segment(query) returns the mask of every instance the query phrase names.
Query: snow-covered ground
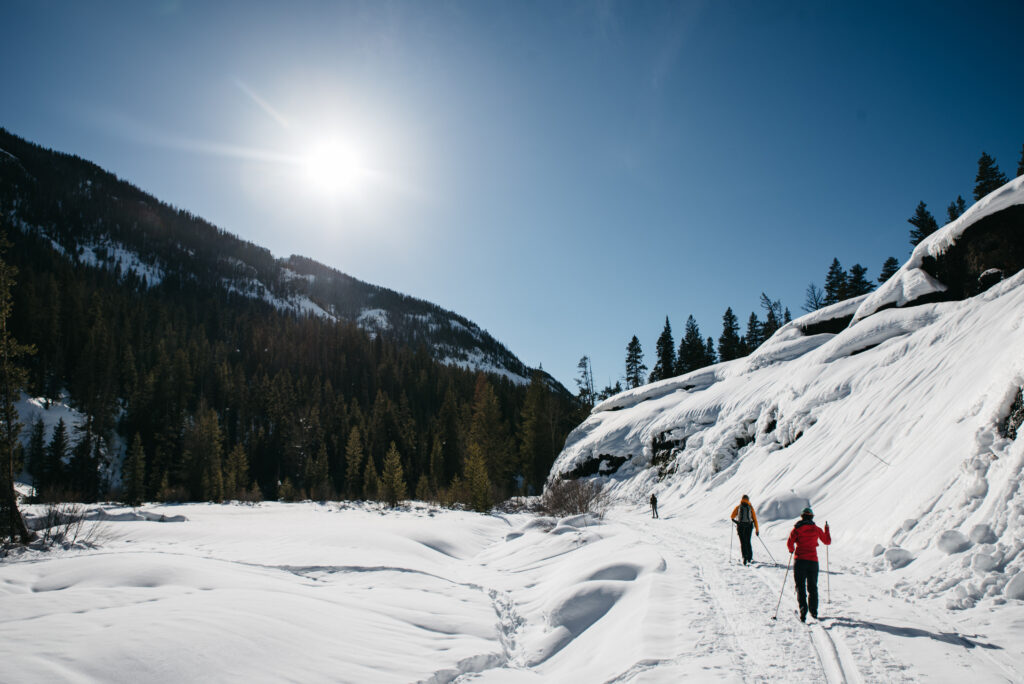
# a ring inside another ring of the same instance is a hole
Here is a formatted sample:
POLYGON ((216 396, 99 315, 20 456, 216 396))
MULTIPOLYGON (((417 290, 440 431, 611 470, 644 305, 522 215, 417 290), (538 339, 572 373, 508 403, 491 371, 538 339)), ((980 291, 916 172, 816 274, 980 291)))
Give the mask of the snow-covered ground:
MULTIPOLYGON (((196 505, 105 508, 95 548, 15 551, 0 563, 0 681, 22 682, 340 681, 345 682, 656 682, 709 681, 865 682, 882 681, 1020 681, 1024 676, 1021 611, 948 612, 891 595, 887 579, 839 543, 831 550, 831 575, 821 575, 823 623, 807 627, 796 620, 790 575, 777 621, 772 621, 786 569, 769 563, 745 568, 737 563, 731 525, 723 521, 706 527, 670 505, 653 521, 642 506, 619 504, 603 522, 587 517, 556 520, 523 515, 487 516, 415 506, 388 513, 374 506, 266 503, 258 505, 196 505)), ((784 560, 788 519, 767 524, 760 535, 776 559, 784 560)), ((755 540, 755 559, 767 560, 767 550, 755 540)))

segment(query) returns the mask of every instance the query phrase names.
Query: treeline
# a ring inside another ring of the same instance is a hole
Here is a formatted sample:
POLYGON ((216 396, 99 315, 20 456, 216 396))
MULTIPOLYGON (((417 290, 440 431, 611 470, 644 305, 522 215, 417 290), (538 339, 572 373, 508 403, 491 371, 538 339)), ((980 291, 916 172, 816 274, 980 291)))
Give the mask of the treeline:
POLYGON ((76 443, 69 433, 72 426, 59 426, 46 441, 40 424, 31 427, 25 463, 43 495, 94 500, 111 494, 103 475, 116 460, 115 435, 129 446, 122 482, 126 500, 218 500, 234 498, 392 498, 395 490, 429 499, 485 505, 514 493, 539 490, 578 413, 576 401, 538 372, 529 386, 436 363, 426 348, 397 344, 380 334, 372 338, 354 325, 283 313, 263 302, 181 280, 145 288, 134 277, 76 264, 55 253, 38 234, 7 229, 15 245, 8 257, 19 270, 10 329, 17 339, 35 345, 36 353, 25 361, 30 394, 56 401, 65 389, 84 418, 76 443))
MULTIPOLYGON (((731 307, 727 308, 722 317, 722 330, 716 341, 712 336, 703 337, 698 324, 692 315, 688 316, 679 346, 675 346, 671 325, 668 316, 656 343, 654 367, 648 370, 640 341, 635 334, 627 344, 623 378, 599 390, 594 387, 591 363, 587 355, 579 360, 576 381, 580 402, 588 407, 626 389, 687 373, 700 368, 746 356, 792 319, 789 309, 762 292, 760 301, 763 318, 751 311, 741 336, 739 322, 731 307)), ((868 276, 868 269, 858 263, 845 270, 838 258, 834 258, 825 275, 823 288, 812 282, 808 285, 802 310, 809 313, 844 300, 870 293, 876 286, 868 276)), ((1005 184, 1008 180, 991 156, 982 151, 978 164, 973 195, 976 201, 1005 184)), ((913 248, 940 227, 922 200, 908 221, 912 227, 908 236, 913 248)), ((888 257, 881 267, 876 283, 883 283, 898 271, 901 263, 894 257, 888 257)), ((947 206, 947 218, 951 223, 966 211, 966 203, 961 195, 947 206)), ((1024 144, 1017 170, 1017 176, 1024 175, 1024 144)))
MULTIPOLYGON (((233 498, 393 498, 396 494, 485 507, 514 493, 539 491, 566 436, 580 418, 578 401, 542 370, 526 385, 437 363, 435 345, 457 348, 473 324, 433 305, 363 283, 306 259, 288 259, 289 275, 267 251, 164 204, 88 162, 40 148, 1 130, 0 189, 0 230, 14 243, 4 259, 18 269, 6 331, 36 351, 23 361, 29 394, 55 401, 64 397, 84 418, 48 435, 32 424, 23 459, 43 496, 93 500, 117 495, 129 500, 219 500, 233 498), (289 313, 224 285, 247 277, 266 283, 280 296, 299 286, 330 288, 336 312, 368 300, 381 309, 396 305, 391 328, 371 334, 350 323, 289 313), (132 271, 89 265, 83 243, 99 252, 108 237, 159 268, 159 277, 149 281, 132 271), (127 451, 118 493, 111 490, 122 454, 127 451), (435 315, 415 329, 399 325, 403 319, 423 319, 435 315)), ((484 352, 507 364, 507 350, 480 330, 484 352)))

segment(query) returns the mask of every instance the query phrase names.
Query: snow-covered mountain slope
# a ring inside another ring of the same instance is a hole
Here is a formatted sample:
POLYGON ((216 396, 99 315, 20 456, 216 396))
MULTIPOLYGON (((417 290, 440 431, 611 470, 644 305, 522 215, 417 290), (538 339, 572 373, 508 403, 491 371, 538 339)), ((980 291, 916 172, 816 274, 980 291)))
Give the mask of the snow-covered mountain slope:
POLYGON ((372 335, 382 334, 415 347, 423 344, 439 362, 500 375, 520 384, 529 384, 533 371, 488 332, 464 317, 434 304, 356 279, 306 257, 275 258, 269 251, 212 226, 200 218, 167 205, 85 160, 37 147, 0 128, 0 229, 10 224, 72 263, 112 271, 130 287, 179 287, 182 282, 205 288, 218 288, 229 294, 265 302, 281 311, 355 323, 372 335))
POLYGON ((600 404, 569 437, 551 476, 603 476, 618 496, 640 500, 654 490, 668 509, 705 528, 727 516, 744 492, 751 496, 763 521, 787 526, 807 503, 833 525, 837 550, 864 563, 864 570, 888 572, 893 589, 904 595, 935 597, 953 609, 1024 599, 1024 439, 1016 438, 1011 408, 1024 386, 1024 219, 1024 178, 1018 178, 978 203, 962 217, 924 241, 900 271, 873 294, 819 311, 786 325, 752 355, 623 393, 600 404))

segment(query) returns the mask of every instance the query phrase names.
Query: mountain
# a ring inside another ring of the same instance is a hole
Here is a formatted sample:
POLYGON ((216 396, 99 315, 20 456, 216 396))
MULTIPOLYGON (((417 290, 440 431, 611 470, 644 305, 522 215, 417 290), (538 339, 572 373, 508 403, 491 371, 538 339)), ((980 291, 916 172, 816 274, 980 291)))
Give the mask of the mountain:
POLYGON ((261 300, 285 312, 353 322, 373 334, 383 334, 399 343, 414 346, 424 344, 440 362, 499 375, 521 384, 529 384, 533 371, 495 338, 468 319, 431 303, 356 279, 301 255, 276 260, 268 250, 241 239, 185 211, 171 207, 86 160, 38 147, 0 128, 0 212, 23 231, 35 233, 50 243, 57 253, 79 263, 118 272, 120 278, 152 288, 169 281, 190 280, 204 287, 221 288, 238 296, 261 300))
POLYGON ((44 149, 0 130, 0 231, 12 242, 3 259, 18 270, 9 329, 20 343, 34 345, 36 353, 23 361, 29 375, 25 438, 27 470, 50 498, 118 496, 121 463, 137 435, 145 463, 141 496, 149 500, 221 500, 225 498, 374 497, 387 454, 397 450, 407 493, 453 503, 468 500, 464 466, 470 452, 487 453, 488 499, 539 489, 566 434, 579 417, 576 398, 544 371, 529 369, 498 341, 467 319, 429 303, 354 279, 305 257, 274 258, 270 252, 167 205, 87 161, 44 149), (48 456, 55 429, 53 411, 75 416, 67 446, 58 460, 48 456))
POLYGON ((921 242, 901 269, 873 293, 824 308, 785 325, 751 355, 621 393, 596 406, 590 416, 571 433, 552 470, 552 477, 599 477, 619 496, 641 501, 652 492, 692 526, 712 525, 728 515, 743 493, 751 495, 762 523, 787 524, 808 504, 831 524, 844 557, 863 561, 868 572, 891 573, 895 593, 906 596, 942 595, 950 608, 1000 605, 1005 596, 1024 597, 1024 439, 1019 438, 1024 410, 1024 176, 989 194, 957 219, 921 242))

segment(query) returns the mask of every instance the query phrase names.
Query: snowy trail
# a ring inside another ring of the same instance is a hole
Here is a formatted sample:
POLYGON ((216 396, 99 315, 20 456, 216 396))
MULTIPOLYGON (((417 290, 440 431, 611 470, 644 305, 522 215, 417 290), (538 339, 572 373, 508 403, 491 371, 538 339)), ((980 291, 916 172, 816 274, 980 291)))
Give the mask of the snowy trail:
MULTIPOLYGON (((829 678, 828 671, 843 671, 837 660, 827 652, 823 655, 808 647, 807 627, 787 617, 793 615, 791 609, 781 613, 781 620, 772 622, 770 618, 785 569, 765 566, 744 567, 737 562, 726 562, 724 534, 717 548, 711 540, 686 530, 681 521, 669 518, 644 523, 642 535, 645 541, 658 547, 671 558, 667 569, 681 585, 691 584, 696 590, 695 600, 705 602, 714 608, 714 616, 707 621, 721 644, 732 653, 740 680, 758 682, 794 680, 822 682, 845 681, 840 673, 840 679, 829 678)), ((732 535, 731 527, 722 529, 732 535)))
MULTIPOLYGON (((831 604, 827 598, 827 577, 823 571, 819 579, 821 622, 808 625, 799 623, 795 614, 796 599, 781 532, 761 532, 780 565, 758 563, 746 568, 738 560, 738 546, 734 541, 730 563, 726 534, 734 534, 726 522, 711 535, 687 527, 685 519, 671 517, 653 521, 640 514, 628 522, 649 543, 661 549, 668 559, 667 572, 683 585, 689 581, 695 589, 691 600, 706 600, 718 614, 707 622, 720 639, 720 646, 729 650, 742 681, 807 681, 859 683, 865 682, 956 681, 1021 681, 1019 650, 1014 654, 1009 644, 999 645, 976 633, 964 633, 949 626, 951 616, 927 605, 918 605, 896 598, 882 588, 882 580, 842 567, 831 566, 833 590, 831 604), (770 621, 782 589, 783 594, 777 622, 770 621)), ((765 558, 765 551, 754 541, 754 558, 765 558)), ((623 511, 616 516, 623 523, 629 515, 623 511)))

